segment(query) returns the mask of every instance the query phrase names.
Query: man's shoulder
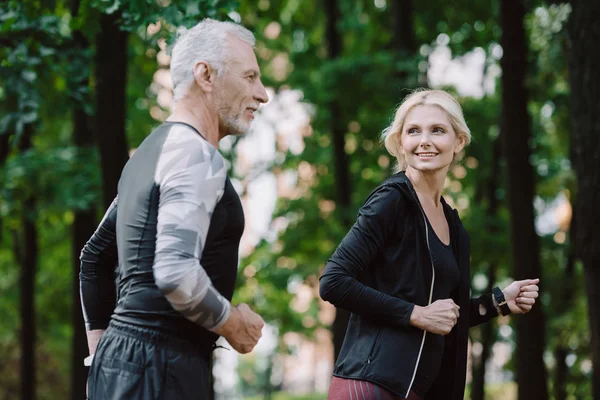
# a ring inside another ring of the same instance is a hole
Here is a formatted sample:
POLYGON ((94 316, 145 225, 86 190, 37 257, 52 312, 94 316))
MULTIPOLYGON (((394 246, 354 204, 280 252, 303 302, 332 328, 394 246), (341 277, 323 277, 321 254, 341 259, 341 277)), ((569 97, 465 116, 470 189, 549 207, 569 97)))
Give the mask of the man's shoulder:
POLYGON ((209 161, 213 164, 213 168, 220 169, 224 167, 225 163, 224 159, 219 151, 202 136, 198 131, 186 124, 180 123, 166 123, 158 127, 152 134, 165 135, 161 153, 168 153, 182 157, 190 157, 198 162, 209 161))

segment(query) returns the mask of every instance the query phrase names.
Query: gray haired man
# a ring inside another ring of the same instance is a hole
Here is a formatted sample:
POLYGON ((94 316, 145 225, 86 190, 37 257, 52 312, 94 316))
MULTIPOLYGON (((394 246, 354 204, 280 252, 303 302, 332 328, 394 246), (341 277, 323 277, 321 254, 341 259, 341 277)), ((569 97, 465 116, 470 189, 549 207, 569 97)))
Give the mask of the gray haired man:
POLYGON ((259 105, 268 101, 253 48, 255 40, 251 32, 237 24, 206 19, 181 35, 173 48, 171 66, 175 103, 173 114, 144 140, 124 168, 119 182, 118 195, 81 254, 81 295, 92 362, 88 382, 90 399, 202 399, 208 397, 209 373, 208 363, 217 337, 222 336, 240 353, 250 352, 260 339, 264 321, 246 305, 231 306, 237 271, 239 242, 244 228, 244 217, 240 199, 228 178, 225 162, 217 149, 219 140, 228 135, 242 135, 248 131, 259 105), (118 288, 114 286, 114 264, 119 263, 118 288))

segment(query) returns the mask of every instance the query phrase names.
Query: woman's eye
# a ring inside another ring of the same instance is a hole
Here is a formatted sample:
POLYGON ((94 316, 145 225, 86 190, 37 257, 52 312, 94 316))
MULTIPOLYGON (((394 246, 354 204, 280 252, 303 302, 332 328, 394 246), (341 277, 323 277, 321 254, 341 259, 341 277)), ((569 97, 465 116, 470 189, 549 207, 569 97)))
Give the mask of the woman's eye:
POLYGON ((433 132, 442 133, 444 133, 444 130, 441 128, 435 127, 437 128, 434 128, 433 132))
POLYGON ((416 134, 417 132, 418 131, 414 128, 410 128, 407 132, 409 134, 416 134))

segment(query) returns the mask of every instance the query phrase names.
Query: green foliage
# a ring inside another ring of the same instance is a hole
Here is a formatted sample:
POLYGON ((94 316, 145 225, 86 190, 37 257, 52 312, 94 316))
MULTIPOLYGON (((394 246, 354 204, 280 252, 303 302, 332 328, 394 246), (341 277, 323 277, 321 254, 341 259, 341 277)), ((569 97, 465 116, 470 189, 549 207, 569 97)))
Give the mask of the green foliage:
POLYGON ((100 183, 96 164, 97 156, 94 150, 71 148, 53 149, 42 152, 34 149, 27 152, 18 154, 8 160, 0 176, 1 195, 0 204, 0 216, 5 218, 17 215, 20 209, 20 203, 34 194, 39 199, 38 204, 39 209, 61 213, 67 210, 84 210, 89 208, 97 198, 100 183))
POLYGON ((224 19, 235 8, 236 1, 177 1, 165 3, 150 1, 117 2, 83 1, 76 15, 70 13, 71 2, 41 2, 34 0, 2 2, 0 9, 0 143, 0 300, 0 314, 4 320, 0 327, 0 399, 19 397, 19 280, 20 270, 12 249, 19 244, 23 201, 31 196, 37 200, 34 215, 38 235, 39 253, 35 293, 37 336, 36 355, 38 389, 37 397, 41 399, 67 398, 69 394, 71 366, 72 308, 81 306, 72 299, 73 265, 78 263, 72 252, 72 227, 75 211, 95 209, 100 197, 100 175, 96 148, 72 148, 73 112, 75 108, 84 110, 92 127, 94 123, 93 79, 94 39, 102 12, 119 12, 124 29, 130 30, 129 72, 127 93, 129 142, 137 145, 158 122, 150 116, 149 109, 156 104, 156 95, 149 90, 157 67, 156 54, 162 40, 174 38, 174 26, 185 25, 189 26, 205 16, 224 19), (25 131, 33 132, 33 147, 23 152, 19 147, 25 131), (149 22, 161 22, 162 28, 150 36, 147 29, 149 22), (84 42, 75 37, 79 32, 84 33, 84 42))
MULTIPOLYGON (((299 283, 304 283, 314 287, 327 260, 349 227, 342 224, 340 217, 346 212, 351 220, 367 194, 389 174, 389 162, 378 142, 379 133, 389 121, 392 109, 402 96, 401 88, 408 83, 398 77, 400 72, 407 72, 412 78, 416 76, 417 59, 400 61, 398 55, 388 49, 390 36, 373 34, 373 24, 378 20, 387 21, 386 14, 375 8, 372 2, 342 2, 342 17, 337 23, 345 42, 341 58, 330 60, 326 58, 323 5, 319 3, 303 3, 302 12, 291 13, 300 5, 293 1, 277 3, 267 2, 256 10, 241 6, 240 11, 244 22, 249 21, 258 37, 258 55, 264 54, 260 49, 268 48, 262 61, 266 76, 265 81, 279 86, 277 77, 270 76, 270 63, 291 46, 288 70, 292 71, 284 82, 295 89, 301 89, 305 100, 317 110, 312 123, 312 135, 305 139, 305 148, 301 155, 282 154, 284 162, 276 167, 280 171, 295 171, 302 165, 309 165, 314 171, 314 181, 299 198, 291 199, 279 199, 273 218, 286 220, 287 227, 273 244, 264 239, 254 253, 244 260, 240 271, 245 271, 249 264, 257 270, 256 276, 249 279, 242 273, 239 278, 240 288, 235 295, 238 301, 251 301, 268 320, 280 327, 282 334, 289 330, 303 332, 308 335, 318 325, 316 298, 308 312, 299 314, 287 307, 299 283), (353 178, 352 205, 350 210, 341 210, 335 203, 336 182, 334 177, 331 138, 331 106, 334 102, 341 111, 340 120, 346 133, 346 150, 350 157, 350 174, 353 178), (281 32, 275 42, 265 36, 270 19, 280 25, 281 32), (249 280, 253 288, 245 291, 249 280), (378 166, 378 162, 384 163, 384 167, 378 166), (330 204, 334 210, 327 210, 330 204)), ((409 79, 408 86, 416 84, 416 79, 409 79)))
POLYGON ((94 20, 98 13, 111 14, 116 14, 120 16, 121 27, 123 30, 134 31, 144 28, 159 21, 163 21, 174 26, 190 26, 195 24, 201 19, 207 17, 218 19, 224 19, 237 8, 237 0, 178 0, 170 1, 164 0, 160 1, 154 0, 83 0, 80 9, 81 16, 74 21, 74 26, 85 31, 89 35, 95 34, 99 28, 98 24, 88 25, 90 19, 94 20))
MULTIPOLYGON (((265 83, 278 93, 288 89, 300 90, 312 118, 301 155, 279 148, 268 173, 292 173, 300 190, 297 195, 278 198, 270 235, 261 241, 254 252, 242 260, 234 302, 248 302, 282 334, 298 331, 310 339, 317 328, 328 327, 319 317, 321 304, 316 300, 318 278, 329 257, 349 228, 341 221, 352 220, 368 193, 389 175, 393 162, 379 142, 380 132, 389 124, 395 107, 411 89, 424 82, 427 57, 435 46, 447 44, 455 57, 479 47, 486 52, 486 69, 497 64, 498 1, 459 0, 446 4, 431 0, 414 2, 412 19, 418 51, 411 55, 395 51, 390 1, 340 0, 341 15, 337 25, 344 43, 339 58, 328 60, 324 3, 316 0, 201 0, 156 1, 83 0, 76 15, 71 14, 69 1, 8 0, 0 6, 0 150, 5 140, 10 150, 0 160, 0 323, 0 398, 15 398, 18 392, 19 272, 12 250, 18 241, 23 200, 35 195, 40 258, 36 284, 40 398, 67 398, 70 367, 71 310, 72 270, 71 229, 75 210, 95 209, 101 194, 97 150, 72 148, 72 107, 81 107, 94 122, 93 44, 102 13, 119 15, 121 27, 129 32, 127 92, 127 139, 135 148, 159 122, 153 115, 164 114, 153 79, 157 70, 167 68, 157 59, 173 40, 178 26, 190 26, 203 17, 240 20, 257 35, 257 52, 265 83), (336 203, 337 185, 333 168, 332 128, 343 130, 351 180, 351 206, 345 211, 336 203), (300 312, 291 306, 301 288, 310 287, 315 298, 300 312), (26 127, 34 127, 33 148, 26 152, 16 151, 26 127), (90 45, 82 50, 74 39, 74 32, 82 32, 90 45), (332 106, 339 108, 338 121, 333 121, 332 106)), ((451 171, 445 197, 458 207, 465 226, 471 234, 473 294, 484 292, 488 268, 495 264, 499 283, 512 274, 503 164, 495 171, 493 154, 500 135, 501 115, 499 96, 492 92, 480 99, 459 97, 474 138, 463 159, 451 171), (495 177, 499 186, 491 194, 489 185, 495 177), (498 206, 494 215, 489 210, 494 200, 498 206)), ((570 199, 575 191, 574 178, 568 160, 569 94, 563 25, 569 13, 568 5, 532 8, 526 21, 530 49, 528 86, 534 134, 532 162, 537 170, 537 196, 548 204, 561 192, 570 199)), ((541 304, 547 312, 547 354, 564 345, 570 353, 568 395, 586 399, 590 393, 587 317, 581 267, 577 264, 570 283, 565 276, 569 242, 550 235, 541 237, 544 277, 541 304), (566 288, 571 296, 567 307, 562 308, 566 288)), ((514 392, 514 384, 488 386, 490 398, 505 398, 514 392)), ((247 391, 260 392, 269 372, 263 371, 246 382, 247 391)), ((254 375, 253 365, 243 365, 239 375, 254 375)), ((274 392, 273 399, 302 399, 274 392)), ((480 331, 472 330, 472 341, 481 340, 480 331)), ((226 157, 234 161, 236 141, 226 157)), ((317 393, 303 398, 326 398, 317 393)), ((551 378, 555 365, 549 360, 551 378)), ((281 343, 278 352, 288 352, 281 343)), ((513 337, 497 339, 513 342, 513 337)))
POLYGON ((13 135, 16 143, 23 131, 24 125, 37 123, 40 118, 40 104, 42 97, 40 88, 56 69, 60 46, 66 41, 61 28, 61 21, 58 16, 46 14, 31 2, 10 1, 3 3, 0 7, 0 61, 0 80, 3 88, 0 92, 0 109, 3 115, 0 121, 0 135, 13 135))
MULTIPOLYGON (((388 8, 378 9, 370 2, 340 2, 342 13, 337 25, 343 37, 343 52, 338 60, 327 60, 324 13, 321 4, 311 2, 276 1, 261 1, 256 8, 242 2, 240 10, 244 22, 259 35, 258 52, 267 83, 276 87, 301 89, 306 102, 315 110, 311 124, 312 134, 305 138, 305 149, 299 157, 285 152, 273 171, 297 171, 309 165, 315 176, 309 183, 297 180, 306 189, 298 198, 279 198, 273 218, 275 227, 284 219, 286 227, 274 240, 263 240, 255 252, 243 261, 236 298, 254 303, 261 314, 283 331, 301 331, 308 335, 317 326, 292 310, 286 310, 299 281, 315 288, 318 276, 348 227, 341 224, 342 210, 335 206, 336 183, 334 179, 330 108, 333 103, 341 110, 340 120, 346 129, 346 151, 349 156, 352 187, 351 217, 371 190, 389 174, 389 157, 377 142, 378 135, 390 120, 393 109, 407 92, 399 89, 416 85, 417 65, 434 45, 447 44, 455 55, 461 55, 479 46, 486 51, 486 69, 498 63, 497 46, 501 31, 498 25, 498 2, 456 2, 447 7, 429 1, 415 2, 414 20, 417 42, 425 44, 414 58, 400 58, 390 50, 391 30, 388 8), (283 74, 274 67, 282 54, 287 63, 283 74), (249 278, 243 273, 249 265, 256 274, 249 278), (267 31, 275 26, 280 33, 275 37, 267 31), (332 212, 323 205, 332 203, 336 209, 332 212)), ((511 276, 510 245, 503 164, 500 160, 499 172, 492 168, 494 149, 500 139, 501 112, 498 94, 490 94, 481 99, 460 98, 466 118, 474 137, 465 157, 451 173, 445 196, 459 206, 461 217, 471 235, 473 295, 485 291, 487 271, 493 263, 497 269, 496 282, 502 282, 511 276), (497 178, 494 193, 488 190, 492 178, 497 178), (492 200, 498 204, 493 216, 489 208, 492 200)), ((530 107, 535 135, 533 162, 537 170, 537 194, 545 201, 551 201, 563 190, 572 191, 573 176, 568 163, 568 94, 562 25, 568 12, 568 5, 533 9, 526 23, 530 35, 532 68, 529 81, 532 94, 530 107)), ((543 237, 541 259, 544 267, 544 290, 540 306, 551 309, 563 291, 567 245, 556 243, 552 237, 543 237)), ((587 330, 585 314, 566 325, 563 320, 585 310, 583 294, 578 289, 571 308, 561 317, 549 312, 548 332, 562 332, 578 361, 586 362, 587 330)), ((571 385, 568 392, 578 398, 589 391, 589 385, 571 385)), ((572 365, 573 382, 582 382, 586 375, 572 365)), ((550 333, 549 350, 557 346, 556 336, 550 333)), ((479 331, 473 329, 473 340, 479 340, 479 331)))

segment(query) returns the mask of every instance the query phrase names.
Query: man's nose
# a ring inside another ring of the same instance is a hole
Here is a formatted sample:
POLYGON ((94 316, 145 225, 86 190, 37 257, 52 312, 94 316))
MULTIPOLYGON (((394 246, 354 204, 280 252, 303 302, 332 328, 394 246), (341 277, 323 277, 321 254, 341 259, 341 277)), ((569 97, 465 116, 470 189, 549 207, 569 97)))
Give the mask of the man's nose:
POLYGON ((259 81, 258 87, 255 92, 254 96, 256 100, 262 103, 267 103, 269 99, 266 89, 261 81, 259 81))

